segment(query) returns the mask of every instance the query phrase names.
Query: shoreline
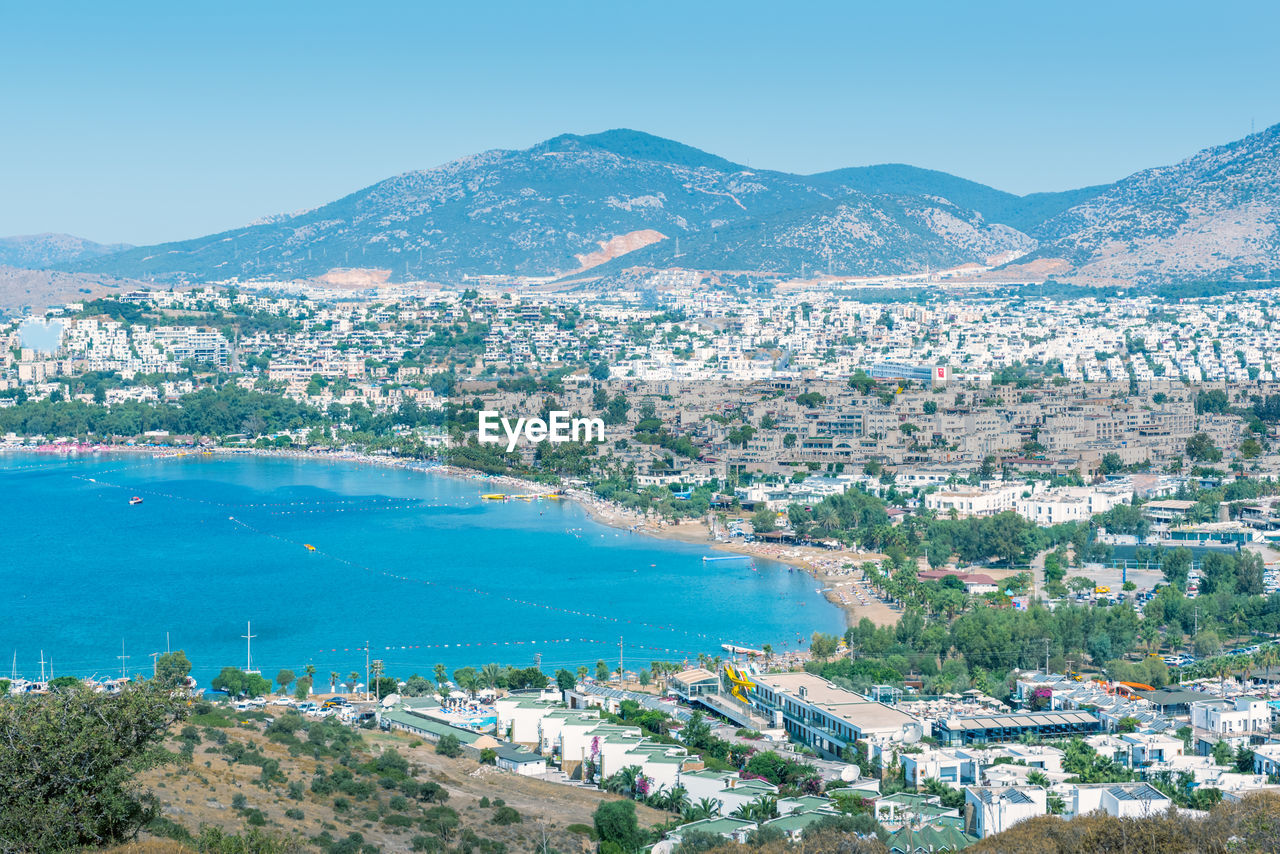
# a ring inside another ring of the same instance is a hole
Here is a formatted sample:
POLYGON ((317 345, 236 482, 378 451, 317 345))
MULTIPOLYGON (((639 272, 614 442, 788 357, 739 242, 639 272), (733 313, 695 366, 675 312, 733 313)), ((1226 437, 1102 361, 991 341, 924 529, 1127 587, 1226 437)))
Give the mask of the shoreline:
POLYGON ((61 457, 103 453, 140 454, 162 459, 195 456, 249 456, 316 461, 332 461, 385 467, 502 485, 535 494, 557 491, 582 508, 595 523, 657 539, 703 546, 713 550, 775 561, 807 574, 820 585, 819 592, 842 612, 847 626, 853 626, 865 616, 878 625, 893 625, 901 613, 877 598, 863 579, 861 563, 883 560, 884 555, 797 545, 787 546, 762 543, 728 542, 712 540, 709 526, 702 519, 687 519, 671 524, 606 501, 582 488, 559 488, 509 475, 487 475, 475 470, 437 463, 432 464, 410 458, 351 451, 319 451, 251 448, 130 446, 96 444, 34 447, 0 446, 0 455, 12 452, 61 457))

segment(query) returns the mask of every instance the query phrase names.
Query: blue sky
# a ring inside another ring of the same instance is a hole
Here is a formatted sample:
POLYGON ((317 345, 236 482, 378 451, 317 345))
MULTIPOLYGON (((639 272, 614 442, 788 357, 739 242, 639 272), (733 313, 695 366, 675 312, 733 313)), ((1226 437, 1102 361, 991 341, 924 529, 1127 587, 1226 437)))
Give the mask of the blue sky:
POLYGON ((880 3, 498 3, 384 3, 371 13, 352 3, 10 3, 0 17, 0 235, 62 230, 101 241, 154 242, 221 231, 269 214, 316 206, 391 175, 492 148, 521 148, 560 133, 631 127, 666 136, 755 167, 805 172, 882 162, 902 162, 943 170, 1020 194, 1103 182, 1161 164, 1280 121, 1280 69, 1274 46, 1280 3, 880 3))

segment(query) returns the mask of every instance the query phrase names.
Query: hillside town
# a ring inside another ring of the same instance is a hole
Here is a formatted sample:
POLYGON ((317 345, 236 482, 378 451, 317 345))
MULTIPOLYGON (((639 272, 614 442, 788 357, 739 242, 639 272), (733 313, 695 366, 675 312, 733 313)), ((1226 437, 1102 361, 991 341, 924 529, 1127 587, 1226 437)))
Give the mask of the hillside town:
POLYGON ((673 853, 692 838, 800 840, 808 827, 843 817, 868 816, 857 832, 899 852, 960 850, 1037 816, 1194 814, 1280 786, 1280 645, 1280 485, 1280 381, 1270 360, 1279 292, 1264 290, 1178 301, 1145 296, 1059 301, 1022 290, 948 291, 874 303, 814 289, 742 296, 666 271, 633 291, 529 295, 492 287, 370 295, 264 286, 133 292, 64 306, 0 326, 0 433, 7 448, 54 452, 123 447, 386 455, 557 488, 636 530, 684 536, 808 568, 849 618, 844 636, 814 635, 808 650, 730 649, 695 663, 558 677, 556 690, 488 696, 469 712, 484 725, 458 723, 474 691, 408 696, 368 709, 383 726, 434 742, 448 736, 507 772, 617 792, 680 816, 652 850, 673 853), (602 441, 520 444, 508 452, 476 440, 481 411, 522 415, 561 411, 599 417, 606 426, 602 441))
MULTIPOLYGON (((129 293, 116 300, 76 303, 0 327, 6 343, 0 368, 0 406, 51 399, 109 406, 130 401, 172 403, 202 387, 226 384, 276 393, 326 414, 335 405, 394 415, 403 405, 431 411, 481 397, 490 408, 508 412, 551 397, 569 411, 593 412, 620 393, 608 453, 635 468, 640 485, 694 485, 749 475, 759 486, 753 499, 778 504, 890 479, 900 488, 940 488, 927 505, 942 514, 987 515, 1010 509, 1045 525, 1095 515, 1120 499, 1118 490, 956 486, 980 471, 985 484, 993 472, 1047 484, 1066 477, 1086 484, 1124 472, 1183 476, 1205 462, 1267 478, 1277 463, 1268 452, 1270 409, 1280 388, 1267 355, 1275 350, 1273 291, 1169 303, 1153 297, 1065 302, 969 294, 881 304, 847 300, 815 290, 753 298, 702 287, 669 272, 653 274, 650 290, 623 291, 593 300, 577 293, 537 296, 440 290, 386 300, 288 297, 210 288, 129 293), (635 440, 635 426, 646 436, 689 440, 677 450, 635 440), (33 329, 52 330, 44 347, 28 346, 33 329)), ((1171 481, 1147 477, 1149 498, 1171 489, 1171 481)), ((449 440, 420 425, 403 424, 434 444, 449 440)), ((324 440, 333 442, 350 423, 338 418, 324 440)), ((309 429, 296 429, 290 440, 304 445, 309 429)))

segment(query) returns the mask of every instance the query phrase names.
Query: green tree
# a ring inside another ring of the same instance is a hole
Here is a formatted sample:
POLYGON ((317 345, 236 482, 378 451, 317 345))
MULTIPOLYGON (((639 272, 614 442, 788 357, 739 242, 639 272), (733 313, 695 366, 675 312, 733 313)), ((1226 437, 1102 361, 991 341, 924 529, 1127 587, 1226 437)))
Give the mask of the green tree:
POLYGON ((234 667, 224 667, 220 673, 211 682, 211 688, 216 691, 223 691, 234 697, 258 697, 267 694, 271 689, 271 683, 259 674, 255 673, 247 673, 234 667))
POLYGON ((292 670, 286 668, 280 670, 277 674, 275 682, 279 687, 279 693, 286 693, 288 686, 294 682, 296 677, 292 670))
POLYGON ((1163 552, 1161 563, 1162 572, 1168 582, 1177 586, 1181 589, 1185 589, 1192 560, 1192 556, 1190 550, 1184 546, 1163 552))
POLYGON ((762 506, 753 513, 751 518, 754 531, 758 533, 766 533, 775 530, 777 519, 777 513, 766 506, 762 506))
POLYGON ((459 739, 451 733, 447 733, 440 738, 435 747, 435 752, 440 755, 450 758, 456 758, 462 755, 462 748, 459 739))
POLYGON ((186 715, 187 704, 159 686, 134 684, 115 695, 96 693, 81 685, 43 695, 22 695, 0 703, 0 830, 3 849, 14 851, 53 851, 102 846, 132 838, 141 828, 160 814, 160 804, 153 794, 139 791, 133 781, 136 774, 167 759, 161 743, 168 728, 186 715))
POLYGON ((571 690, 576 686, 576 679, 572 673, 564 669, 559 669, 555 675, 555 679, 557 687, 561 692, 571 690))
POLYGON ((170 689, 178 688, 183 685, 192 668, 191 662, 187 658, 183 649, 178 651, 157 656, 155 667, 155 678, 158 685, 170 689))
POLYGON ((1222 460, 1222 452, 1214 444, 1211 439, 1206 433, 1200 432, 1187 439, 1185 449, 1187 456, 1196 461, 1213 463, 1222 460))
POLYGON ((637 851, 646 842, 646 835, 639 827, 634 802, 629 800, 602 802, 596 809, 593 815, 593 822, 597 838, 601 844, 601 851, 605 851, 604 844, 610 843, 626 854, 637 851))
POLYGON ((811 638, 810 651, 812 655, 820 661, 824 661, 834 655, 838 647, 839 639, 835 636, 818 632, 814 632, 811 638))
POLYGON ((1101 462, 1100 469, 1103 475, 1116 473, 1122 470, 1124 466, 1123 461, 1118 453, 1110 452, 1103 455, 1101 462))

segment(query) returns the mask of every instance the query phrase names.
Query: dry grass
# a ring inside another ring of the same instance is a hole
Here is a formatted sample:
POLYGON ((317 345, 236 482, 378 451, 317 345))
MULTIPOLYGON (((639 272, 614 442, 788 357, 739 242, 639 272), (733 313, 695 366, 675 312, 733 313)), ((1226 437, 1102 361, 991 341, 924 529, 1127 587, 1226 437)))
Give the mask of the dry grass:
MULTIPOLYGON (((278 761, 286 781, 263 787, 259 782, 259 766, 233 762, 208 738, 196 747, 192 763, 179 762, 144 772, 138 781, 156 793, 163 803, 163 815, 196 835, 204 825, 235 833, 244 832, 251 810, 259 810, 265 819, 265 831, 304 843, 324 831, 337 840, 354 831, 386 851, 408 851, 413 837, 425 833, 418 827, 399 828, 381 821, 389 815, 405 815, 416 822, 431 805, 409 800, 409 807, 389 808, 396 791, 376 787, 372 800, 312 793, 309 785, 317 770, 331 771, 338 761, 333 758, 315 759, 266 738, 259 724, 222 730, 230 741, 258 747, 264 756, 278 761), (288 782, 301 782, 306 790, 301 800, 290 798, 288 782), (287 817, 286 810, 300 810, 304 818, 287 817), (237 794, 245 798, 239 810, 232 805, 237 794), (342 798, 351 804, 345 811, 335 808, 342 798)), ((616 796, 506 773, 466 758, 448 759, 418 739, 404 734, 364 731, 357 756, 362 762, 393 748, 406 758, 417 782, 435 781, 450 793, 445 805, 458 812, 462 826, 482 837, 505 843, 511 853, 533 850, 545 831, 552 847, 565 853, 594 850, 588 838, 564 829, 571 824, 592 825, 592 814, 599 803, 616 796), (490 804, 499 798, 523 816, 521 824, 493 825, 494 806, 480 806, 483 798, 490 804)), ((180 845, 160 840, 152 840, 116 850, 153 854, 190 851, 180 845)), ((657 824, 670 819, 670 815, 638 805, 637 812, 642 824, 657 824)), ((376 783, 376 777, 356 775, 357 779, 376 783)))

